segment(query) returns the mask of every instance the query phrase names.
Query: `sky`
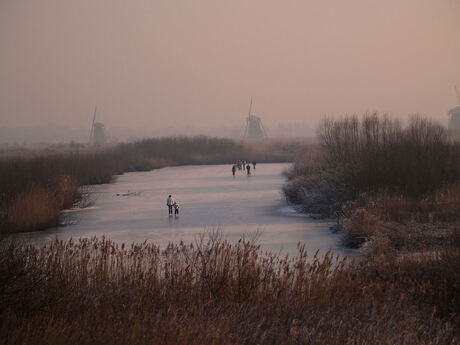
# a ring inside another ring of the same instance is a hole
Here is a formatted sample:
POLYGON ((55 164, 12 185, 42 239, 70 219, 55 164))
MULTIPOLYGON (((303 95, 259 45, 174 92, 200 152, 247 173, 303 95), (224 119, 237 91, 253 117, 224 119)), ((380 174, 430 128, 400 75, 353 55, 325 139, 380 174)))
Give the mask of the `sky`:
POLYGON ((0 129, 22 126, 88 128, 96 105, 99 119, 109 128, 123 128, 144 133, 159 133, 164 128, 193 128, 198 132, 207 128, 243 126, 248 111, 250 96, 254 97, 254 111, 268 128, 288 124, 305 124, 314 127, 322 117, 377 111, 404 118, 416 112, 446 123, 448 110, 458 104, 453 86, 460 83, 460 0, 230 0, 0 0, 0 129))

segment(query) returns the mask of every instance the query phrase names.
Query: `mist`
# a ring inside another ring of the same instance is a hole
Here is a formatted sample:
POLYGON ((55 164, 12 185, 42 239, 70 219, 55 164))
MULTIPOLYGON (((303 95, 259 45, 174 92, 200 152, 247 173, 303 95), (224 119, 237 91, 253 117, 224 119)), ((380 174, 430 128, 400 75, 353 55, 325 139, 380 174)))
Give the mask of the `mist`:
MULTIPOLYGON (((53 129, 77 140, 85 140, 96 104, 99 118, 114 137, 184 134, 200 134, 237 136, 247 114, 250 97, 254 97, 254 113, 260 116, 269 133, 280 135, 280 128, 304 128, 308 135, 324 115, 334 116, 378 110, 401 118, 417 112, 446 124, 448 109, 458 104, 452 87, 460 82, 460 0, 411 0, 395 1, 354 0, 308 1, 237 0, 224 2, 209 0, 131 0, 43 0, 39 1, 0 0, 0 143, 17 137, 30 138, 30 132, 45 133, 53 129)), ((302 134, 286 130, 284 136, 302 134)))

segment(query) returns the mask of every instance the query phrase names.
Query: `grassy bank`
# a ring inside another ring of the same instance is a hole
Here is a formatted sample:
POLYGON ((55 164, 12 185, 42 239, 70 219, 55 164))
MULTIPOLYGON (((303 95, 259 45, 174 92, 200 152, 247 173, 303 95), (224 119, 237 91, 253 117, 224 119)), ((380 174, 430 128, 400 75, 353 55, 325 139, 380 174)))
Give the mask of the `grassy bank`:
POLYGON ((38 230, 54 226, 58 223, 60 211, 82 200, 83 196, 79 187, 86 185, 111 182, 114 175, 132 171, 146 171, 170 165, 199 164, 216 164, 231 163, 239 159, 261 162, 273 162, 292 161, 295 154, 303 144, 299 142, 279 141, 244 142, 225 139, 202 137, 182 137, 151 139, 104 148, 84 147, 72 147, 34 151, 3 152, 0 156, 0 233, 38 230))
POLYGON ((284 193, 291 202, 298 204, 308 213, 337 217, 342 221, 346 244, 355 247, 378 237, 391 248, 398 250, 425 250, 439 244, 446 235, 456 227, 460 217, 460 145, 448 138, 445 128, 430 120, 414 116, 405 127, 398 120, 375 114, 369 114, 362 117, 346 117, 338 120, 326 119, 318 129, 319 146, 300 156, 292 170, 286 173, 289 181, 284 188, 284 193))
POLYGON ((437 254, 396 260, 390 256, 370 256, 359 262, 340 261, 328 254, 324 259, 309 258, 300 247, 299 257, 291 259, 273 254, 263 255, 256 243, 244 241, 231 245, 215 234, 191 245, 186 244, 170 245, 162 251, 153 244, 137 244, 127 248, 103 239, 55 242, 45 248, 9 245, 0 250, 0 313, 1 317, 0 336, 4 344, 267 344, 459 344, 460 278, 458 270, 452 270, 460 265, 459 237, 452 237, 451 244, 437 254))

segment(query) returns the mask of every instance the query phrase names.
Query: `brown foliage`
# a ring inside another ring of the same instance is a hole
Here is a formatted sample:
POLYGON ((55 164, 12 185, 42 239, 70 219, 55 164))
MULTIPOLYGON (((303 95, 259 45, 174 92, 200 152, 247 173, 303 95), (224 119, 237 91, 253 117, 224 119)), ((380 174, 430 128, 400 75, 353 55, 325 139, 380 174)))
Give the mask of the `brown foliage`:
POLYGON ((365 192, 388 191, 404 195, 417 197, 429 194, 438 188, 455 181, 459 178, 460 170, 460 147, 448 138, 446 130, 440 125, 428 119, 417 116, 413 116, 406 127, 402 127, 398 120, 392 119, 386 116, 379 116, 375 113, 366 115, 359 119, 355 116, 344 118, 340 120, 325 119, 319 130, 319 135, 324 151, 325 168, 337 171, 341 182, 352 186, 354 190, 360 193, 365 192))
POLYGON ((356 200, 347 202, 343 207, 341 213, 345 244, 354 247, 358 247, 372 238, 372 246, 380 246, 384 243, 393 249, 401 251, 424 251, 437 249, 450 240, 450 236, 458 225, 459 213, 459 206, 458 202, 460 190, 457 184, 439 189, 431 196, 421 199, 407 197, 385 193, 378 193, 374 195, 361 194, 356 200))
POLYGON ((232 246, 214 234, 191 245, 170 245, 162 250, 153 244, 134 244, 128 248, 103 239, 83 239, 65 242, 56 241, 46 248, 7 246, 0 253, 1 328, 0 335, 3 344, 133 344, 425 344, 458 344, 459 282, 458 266, 460 257, 458 249, 447 249, 437 256, 425 256, 423 260, 410 258, 399 260, 377 258, 359 262, 349 262, 336 259, 329 253, 323 258, 309 258, 300 246, 299 257, 291 258, 262 253, 256 244, 244 240, 232 246))
POLYGON ((382 193, 395 196, 390 204, 396 206, 392 212, 397 212, 397 202, 405 203, 407 199, 414 199, 419 201, 424 198, 431 197, 440 189, 457 182, 460 177, 460 145, 450 140, 444 128, 433 121, 416 116, 411 118, 407 126, 403 127, 398 120, 375 114, 365 114, 362 118, 351 116, 337 120, 325 119, 318 130, 322 152, 312 160, 301 156, 296 160, 296 165, 288 175, 289 180, 283 191, 290 202, 302 204, 308 212, 316 209, 325 210, 321 212, 326 216, 340 212, 341 206, 349 200, 356 200, 362 193, 371 194, 382 193))
POLYGON ((78 194, 78 187, 70 176, 60 176, 54 184, 47 188, 40 186, 34 187, 26 193, 21 195, 17 195, 10 204, 6 205, 4 219, 11 230, 19 229, 28 230, 38 230, 47 228, 56 225, 59 219, 61 209, 71 207, 75 198, 78 194))

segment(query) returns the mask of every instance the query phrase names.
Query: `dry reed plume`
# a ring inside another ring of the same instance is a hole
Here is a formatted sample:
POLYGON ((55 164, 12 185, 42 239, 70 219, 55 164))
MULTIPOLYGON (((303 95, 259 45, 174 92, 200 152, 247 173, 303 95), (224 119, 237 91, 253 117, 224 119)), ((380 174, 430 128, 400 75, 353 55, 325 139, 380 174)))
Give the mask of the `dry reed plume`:
POLYGON ((208 238, 203 237, 194 244, 172 244, 162 250, 153 244, 133 244, 128 248, 104 239, 83 239, 64 242, 56 241, 45 248, 26 246, 5 245, 0 255, 1 325, 0 337, 2 344, 289 344, 459 344, 460 277, 457 268, 460 264, 459 247, 446 248, 437 255, 397 260, 382 256, 371 257, 360 262, 339 260, 329 253, 323 258, 309 258, 301 246, 298 257, 292 258, 263 253, 255 243, 242 240, 236 244, 229 244, 215 233, 208 238))

